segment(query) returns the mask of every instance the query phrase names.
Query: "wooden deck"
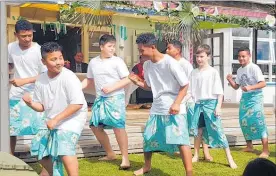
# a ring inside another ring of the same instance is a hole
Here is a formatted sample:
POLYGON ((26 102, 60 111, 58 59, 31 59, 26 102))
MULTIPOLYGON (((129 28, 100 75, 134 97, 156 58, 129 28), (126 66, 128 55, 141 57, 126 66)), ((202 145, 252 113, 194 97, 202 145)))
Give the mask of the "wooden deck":
MULTIPOLYGON (((127 110, 127 114, 126 129, 128 135, 129 143, 129 153, 138 153, 143 151, 143 141, 142 134, 147 118, 148 120, 149 110, 144 110, 127 110)), ((235 146, 244 145, 245 141, 239 126, 238 115, 238 108, 236 107, 223 108, 222 122, 224 127, 224 130, 228 139, 230 146, 235 146)), ((81 158, 82 157, 87 157, 104 155, 105 153, 93 134, 89 126, 90 113, 88 114, 89 118, 88 119, 77 146, 77 156, 81 158)), ((33 157, 31 157, 29 152, 31 136, 27 136, 23 138, 25 139, 20 138, 16 147, 16 155, 20 158, 27 162, 33 162, 37 160, 33 157)), ((266 107, 265 110, 266 122, 268 127, 269 135, 269 143, 275 143, 275 115, 272 107, 266 107)), ((112 146, 116 153, 120 153, 114 134, 112 130, 107 130, 112 146)), ((260 144, 262 141, 254 141, 255 144, 260 144)), ((191 142, 193 145, 193 140, 191 137, 191 142)))

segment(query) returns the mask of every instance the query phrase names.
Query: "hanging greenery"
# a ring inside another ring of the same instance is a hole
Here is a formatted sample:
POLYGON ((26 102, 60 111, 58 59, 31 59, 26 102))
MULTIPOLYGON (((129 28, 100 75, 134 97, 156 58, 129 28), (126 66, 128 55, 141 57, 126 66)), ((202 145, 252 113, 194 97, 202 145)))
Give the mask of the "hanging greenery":
POLYGON ((102 8, 102 1, 90 1, 86 0, 88 1, 76 1, 65 4, 60 6, 59 18, 61 22, 65 22, 68 23, 85 25, 102 27, 103 26, 110 26, 112 21, 111 15, 114 13, 110 13, 109 15, 102 15, 99 13, 102 8))

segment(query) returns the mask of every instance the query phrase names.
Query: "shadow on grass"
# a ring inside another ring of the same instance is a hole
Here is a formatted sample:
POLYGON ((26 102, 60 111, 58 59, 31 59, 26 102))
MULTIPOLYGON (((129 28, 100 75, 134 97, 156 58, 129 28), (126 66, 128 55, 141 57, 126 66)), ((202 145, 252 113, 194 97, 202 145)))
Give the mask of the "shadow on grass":
MULTIPOLYGON (((121 163, 121 159, 118 159, 110 161, 99 161, 97 160, 101 157, 92 157, 90 158, 86 158, 86 161, 90 162, 93 166, 94 163, 100 163, 98 162, 104 163, 116 165, 118 168, 118 170, 121 163)), ((150 172, 146 174, 144 174, 145 176, 148 175, 169 176, 170 176, 170 174, 164 173, 161 169, 157 168, 159 166, 155 167, 154 166, 152 167, 150 172)), ((130 159, 131 167, 126 171, 130 171, 133 172, 143 167, 144 163, 145 162, 140 162, 134 161, 130 159)))

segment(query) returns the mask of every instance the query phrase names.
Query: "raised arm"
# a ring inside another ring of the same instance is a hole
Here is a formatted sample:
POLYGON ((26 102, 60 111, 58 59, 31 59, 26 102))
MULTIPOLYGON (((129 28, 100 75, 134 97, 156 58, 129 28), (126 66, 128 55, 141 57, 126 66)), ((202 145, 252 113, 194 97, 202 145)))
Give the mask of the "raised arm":
POLYGON ((231 74, 228 74, 227 77, 226 77, 229 83, 233 89, 237 90, 239 88, 239 84, 236 84, 236 83, 233 79, 231 74))
POLYGON ((41 103, 37 102, 34 102, 31 97, 29 93, 25 93, 23 97, 22 98, 27 105, 34 110, 38 112, 42 112, 44 111, 44 107, 41 103))

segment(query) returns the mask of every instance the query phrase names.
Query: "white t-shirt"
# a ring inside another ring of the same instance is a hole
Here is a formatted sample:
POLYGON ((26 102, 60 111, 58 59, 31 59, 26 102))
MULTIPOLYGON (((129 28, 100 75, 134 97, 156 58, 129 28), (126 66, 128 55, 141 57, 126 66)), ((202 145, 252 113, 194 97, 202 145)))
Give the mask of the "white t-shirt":
POLYGON ((218 99, 218 95, 223 95, 223 89, 221 80, 219 74, 217 70, 210 66, 209 67, 203 70, 199 70, 198 68, 193 70, 191 74, 190 81, 189 91, 191 94, 194 101, 197 102, 200 100, 214 99, 218 99))
MULTIPOLYGON (((153 102, 152 107, 150 113, 152 114, 165 115, 169 115, 169 110, 171 106, 174 102, 178 94, 181 87, 187 85, 188 81, 183 70, 178 62, 169 55, 164 55, 163 59, 156 63, 154 63, 150 60, 145 62, 143 66, 144 68, 144 77, 146 82, 149 87, 150 85, 153 95, 153 102)), ((184 100, 180 107, 180 114, 186 114, 186 109, 184 100)))
POLYGON ((184 70, 185 74, 186 74, 187 78, 189 78, 192 71, 193 71, 193 67, 191 63, 187 60, 185 58, 181 58, 179 61, 179 63, 184 70))
MULTIPOLYGON (((250 63, 244 67, 240 67, 237 71, 237 76, 235 82, 241 86, 242 87, 250 85, 255 85, 259 82, 261 81, 265 81, 264 77, 261 70, 258 65, 257 65, 253 63, 250 63)), ((246 92, 242 92, 245 93, 257 91, 261 91, 263 89, 256 89, 246 92)))
POLYGON ((98 56, 90 60, 88 67, 87 75, 87 79, 88 78, 94 79, 96 92, 96 96, 102 96, 107 97, 116 95, 124 93, 124 88, 115 91, 109 94, 105 94, 102 92, 102 88, 113 85, 114 84, 129 75, 129 72, 127 67, 125 63, 121 58, 114 56, 110 58, 106 59, 102 59, 98 56))
POLYGON ((41 74, 35 84, 34 97, 34 101, 41 103, 44 107, 45 112, 48 120, 53 118, 57 115, 66 109, 69 104, 83 104, 82 108, 74 114, 61 122, 55 129, 68 130, 80 134, 83 128, 86 121, 87 115, 87 104, 84 95, 82 91, 82 86, 80 81, 76 75, 71 71, 65 68, 63 68, 61 73, 54 78, 49 78, 47 72, 41 74))
MULTIPOLYGON (((14 73, 14 78, 27 78, 36 76, 43 72, 47 70, 46 66, 44 66, 41 60, 42 59, 41 54, 40 47, 37 43, 33 43, 31 47, 29 49, 23 50, 22 51, 19 45, 18 41, 14 42, 13 42, 8 45, 8 63, 13 63, 15 72, 14 73)), ((15 100, 20 100, 24 94, 24 92, 32 92, 34 88, 34 84, 29 84, 19 87, 17 87, 11 86, 9 98, 15 100)))
MULTIPOLYGON (((180 60, 178 61, 180 65, 183 69, 185 73, 187 78, 189 79, 192 71, 193 71, 193 67, 191 63, 187 60, 184 58, 180 58, 180 60)), ((192 97, 191 99, 190 97, 187 101, 187 102, 191 102, 192 104, 193 100, 192 97)), ((185 100, 187 97, 186 95, 185 100)))

